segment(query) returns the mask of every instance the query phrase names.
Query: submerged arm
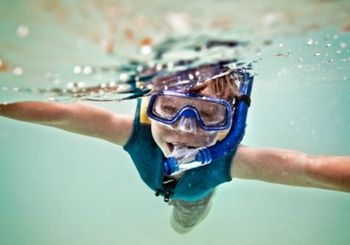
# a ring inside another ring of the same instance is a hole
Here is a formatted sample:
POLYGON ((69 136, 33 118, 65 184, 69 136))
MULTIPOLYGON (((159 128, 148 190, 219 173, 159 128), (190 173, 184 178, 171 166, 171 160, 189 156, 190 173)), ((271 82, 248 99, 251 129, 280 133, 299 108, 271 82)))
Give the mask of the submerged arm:
POLYGON ((315 156, 309 155, 299 152, 277 149, 254 149, 242 146, 239 146, 231 170, 231 176, 246 179, 255 179, 268 182, 299 186, 312 187, 336 190, 350 192, 350 156, 315 156))
POLYGON ((3 116, 18 120, 55 127, 68 131, 94 137, 101 138, 116 144, 123 145, 127 142, 132 130, 132 117, 130 116, 119 115, 105 109, 94 106, 86 103, 64 104, 49 102, 19 102, 6 105, 0 105, 0 116, 3 116))

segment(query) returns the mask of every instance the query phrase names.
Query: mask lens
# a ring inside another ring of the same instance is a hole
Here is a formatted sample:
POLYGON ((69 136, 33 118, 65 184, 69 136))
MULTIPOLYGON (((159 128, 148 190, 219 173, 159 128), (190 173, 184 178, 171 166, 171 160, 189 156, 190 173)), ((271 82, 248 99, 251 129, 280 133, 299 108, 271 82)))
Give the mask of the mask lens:
POLYGON ((224 125, 227 120, 228 110, 227 106, 221 103, 208 100, 205 99, 193 98, 185 96, 159 95, 155 100, 154 105, 152 110, 153 114, 163 119, 168 120, 174 120, 177 116, 181 117, 177 114, 184 108, 189 107, 197 111, 202 122, 206 126, 211 127, 220 126, 224 125))
POLYGON ((179 104, 176 97, 163 95, 157 97, 154 103, 153 112, 156 115, 160 117, 169 120, 173 120, 176 115, 181 108, 179 108, 179 104))
POLYGON ((213 126, 222 125, 226 122, 227 108, 222 104, 215 103, 206 101, 208 102, 202 104, 199 108, 200 115, 205 125, 209 126, 213 126))

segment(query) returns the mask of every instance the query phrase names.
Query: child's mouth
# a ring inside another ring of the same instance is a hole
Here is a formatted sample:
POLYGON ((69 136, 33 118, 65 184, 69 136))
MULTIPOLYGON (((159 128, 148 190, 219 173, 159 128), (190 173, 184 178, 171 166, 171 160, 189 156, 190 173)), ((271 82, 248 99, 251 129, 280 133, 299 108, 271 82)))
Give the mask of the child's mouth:
POLYGON ((174 149, 174 145, 170 143, 166 143, 169 151, 171 155, 171 153, 172 153, 174 149))
POLYGON ((172 154, 176 146, 178 148, 183 148, 194 149, 199 148, 191 145, 175 144, 171 143, 167 143, 167 146, 169 150, 170 154, 172 154))

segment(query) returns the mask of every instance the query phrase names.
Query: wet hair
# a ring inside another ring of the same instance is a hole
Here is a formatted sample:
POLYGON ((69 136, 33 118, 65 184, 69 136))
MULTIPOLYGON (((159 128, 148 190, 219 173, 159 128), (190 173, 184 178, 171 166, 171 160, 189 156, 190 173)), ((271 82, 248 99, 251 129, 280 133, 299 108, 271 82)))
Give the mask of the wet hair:
POLYGON ((153 92, 157 92, 165 90, 173 90, 186 91, 195 93, 199 93, 207 89, 213 91, 213 96, 224 99, 233 104, 235 96, 239 94, 239 90, 240 78, 235 75, 235 70, 228 67, 218 64, 213 65, 204 65, 194 68, 181 71, 171 74, 165 76, 161 76, 154 79, 153 84, 153 92))
POLYGON ((239 85, 240 81, 231 73, 221 76, 210 79, 207 81, 202 85, 197 87, 193 87, 190 91, 192 92, 199 93, 205 89, 209 89, 213 92, 215 97, 221 98, 226 100, 227 101, 232 104, 234 103, 234 99, 239 93, 239 85))

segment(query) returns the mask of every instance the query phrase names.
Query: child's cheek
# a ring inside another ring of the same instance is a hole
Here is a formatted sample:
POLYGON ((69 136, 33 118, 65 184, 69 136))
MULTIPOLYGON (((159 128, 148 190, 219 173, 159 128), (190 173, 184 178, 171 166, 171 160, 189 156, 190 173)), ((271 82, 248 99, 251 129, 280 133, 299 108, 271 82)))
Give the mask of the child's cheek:
POLYGON ((159 147, 163 148, 165 144, 165 140, 166 136, 168 133, 166 130, 155 123, 152 123, 151 127, 152 133, 152 135, 154 139, 159 146, 159 147))

